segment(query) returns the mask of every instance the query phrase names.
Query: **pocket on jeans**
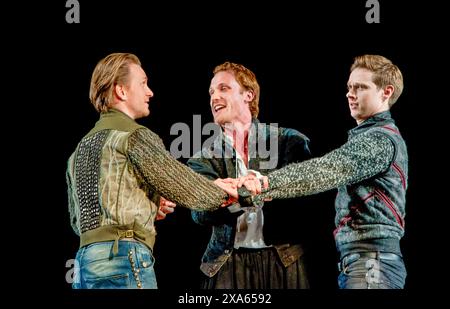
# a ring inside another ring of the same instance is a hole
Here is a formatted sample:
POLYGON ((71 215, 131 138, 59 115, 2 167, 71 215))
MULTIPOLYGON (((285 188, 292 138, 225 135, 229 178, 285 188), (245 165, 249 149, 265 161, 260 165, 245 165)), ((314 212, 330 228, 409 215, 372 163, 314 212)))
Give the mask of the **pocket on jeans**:
POLYGON ((140 268, 149 268, 154 266, 155 260, 152 253, 150 249, 142 247, 137 250, 137 267, 140 268))
POLYGON ((350 254, 349 256, 345 258, 345 264, 343 269, 343 273, 346 275, 348 275, 350 267, 355 266, 354 264, 360 260, 360 255, 358 254, 350 254))
POLYGON ((344 274, 351 277, 361 277, 361 276, 366 274, 367 270, 366 265, 365 267, 366 259, 359 257, 347 263, 346 267, 344 267, 344 274))
POLYGON ((131 284, 130 281, 129 276, 126 272, 125 274, 120 274, 99 278, 94 279, 86 280, 85 285, 86 283, 86 288, 91 289, 125 289, 130 288, 131 284))
POLYGON ((110 260, 102 259, 88 264, 81 267, 82 277, 87 282, 93 282, 97 280, 102 280, 106 278, 106 280, 115 280, 120 281, 120 278, 125 276, 129 272, 131 268, 130 263, 128 257, 122 256, 117 256, 110 260))

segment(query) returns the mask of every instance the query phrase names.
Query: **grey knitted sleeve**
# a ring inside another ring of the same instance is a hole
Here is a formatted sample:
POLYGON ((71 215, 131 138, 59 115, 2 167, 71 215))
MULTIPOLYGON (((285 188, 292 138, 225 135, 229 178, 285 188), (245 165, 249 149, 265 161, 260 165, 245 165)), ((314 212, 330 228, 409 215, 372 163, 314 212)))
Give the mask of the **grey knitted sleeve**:
POLYGON ((291 164, 269 174, 269 189, 261 194, 261 198, 269 197, 276 198, 290 198, 313 194, 329 190, 343 185, 354 184, 386 170, 390 165, 393 159, 395 151, 393 143, 387 135, 377 132, 366 132, 355 137, 342 146, 321 157, 315 158, 299 163, 291 164))
POLYGON ((186 166, 171 157, 170 153, 165 148, 160 138, 153 132, 147 129, 142 128, 137 130, 130 134, 128 141, 128 155, 138 175, 154 190, 163 197, 185 207, 196 210, 210 210, 217 209, 227 199, 227 194, 210 180, 203 176, 196 173, 186 166))

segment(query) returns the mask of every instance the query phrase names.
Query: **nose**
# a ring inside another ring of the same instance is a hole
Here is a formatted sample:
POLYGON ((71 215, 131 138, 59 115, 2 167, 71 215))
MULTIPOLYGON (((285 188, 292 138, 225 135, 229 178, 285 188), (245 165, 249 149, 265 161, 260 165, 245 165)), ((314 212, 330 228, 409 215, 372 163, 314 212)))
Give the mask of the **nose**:
POLYGON ((145 87, 147 88, 146 95, 150 97, 150 98, 154 96, 154 94, 152 90, 147 86, 145 87))
POLYGON ((351 89, 350 88, 347 92, 346 97, 349 99, 355 99, 355 96, 351 89))
POLYGON ((217 93, 215 92, 216 93, 212 93, 210 97, 210 99, 212 103, 218 100, 219 97, 217 93))
POLYGON ((215 102, 216 103, 219 99, 218 95, 215 94, 211 94, 210 97, 210 107, 213 108, 215 102))

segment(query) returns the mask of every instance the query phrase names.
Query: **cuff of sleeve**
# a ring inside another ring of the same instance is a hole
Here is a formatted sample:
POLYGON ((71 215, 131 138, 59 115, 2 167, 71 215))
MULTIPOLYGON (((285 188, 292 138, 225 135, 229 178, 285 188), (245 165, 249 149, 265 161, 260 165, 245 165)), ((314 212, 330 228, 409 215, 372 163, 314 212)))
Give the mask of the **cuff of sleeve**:
POLYGON ((264 202, 260 195, 252 196, 249 190, 248 190, 244 187, 242 187, 238 189, 239 198, 238 201, 242 208, 243 207, 262 207, 264 203, 264 202))
POLYGON ((252 169, 248 169, 247 172, 249 174, 251 173, 255 175, 257 179, 261 180, 263 176, 259 171, 253 170, 252 169))
POLYGON ((237 202, 237 199, 230 195, 227 195, 226 199, 221 205, 221 207, 225 207, 232 204, 237 202))
POLYGON ((227 207, 228 211, 231 213, 235 213, 241 210, 242 210, 242 208, 240 204, 238 203, 233 203, 233 204, 227 207))

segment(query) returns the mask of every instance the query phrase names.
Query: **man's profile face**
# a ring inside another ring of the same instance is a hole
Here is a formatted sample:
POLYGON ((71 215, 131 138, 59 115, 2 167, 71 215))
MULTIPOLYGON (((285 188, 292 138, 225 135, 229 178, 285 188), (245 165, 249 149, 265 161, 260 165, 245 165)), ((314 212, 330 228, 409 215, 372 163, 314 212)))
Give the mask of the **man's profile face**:
POLYGON ((125 87, 127 96, 127 104, 128 108, 132 114, 131 116, 135 119, 148 116, 150 114, 149 105, 149 101, 153 94, 153 93, 147 84, 148 80, 146 75, 142 67, 136 64, 130 64, 129 71, 128 82, 125 87))
POLYGON ((366 69, 356 68, 351 73, 347 85, 348 90, 347 95, 350 112, 352 117, 356 120, 358 124, 371 117, 375 114, 389 109, 388 100, 383 100, 383 89, 379 89, 373 81, 373 72, 366 69))

